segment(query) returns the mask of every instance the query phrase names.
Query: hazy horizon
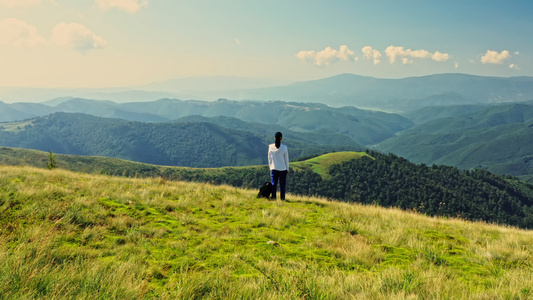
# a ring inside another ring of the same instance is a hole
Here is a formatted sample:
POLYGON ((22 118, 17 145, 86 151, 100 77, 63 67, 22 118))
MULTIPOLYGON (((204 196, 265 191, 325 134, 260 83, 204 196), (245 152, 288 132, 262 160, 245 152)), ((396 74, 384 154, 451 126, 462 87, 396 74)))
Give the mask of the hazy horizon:
POLYGON ((117 92, 118 91, 131 91, 135 90, 144 91, 165 91, 152 87, 162 84, 167 84, 177 82, 209 81, 221 86, 220 90, 233 90, 235 88, 226 86, 213 80, 235 80, 236 82, 243 81, 248 82, 243 85, 256 85, 260 87, 273 87, 293 84, 302 82, 313 81, 345 75, 353 75, 363 77, 379 79, 404 79, 440 75, 454 74, 471 76, 486 77, 511 78, 516 77, 533 77, 533 74, 529 75, 510 75, 506 76, 488 75, 459 72, 430 73, 419 75, 413 75, 401 77, 385 77, 366 75, 348 72, 340 72, 340 73, 328 75, 323 77, 319 77, 306 79, 284 80, 272 78, 250 77, 245 77, 229 75, 219 75, 191 76, 175 78, 170 78, 165 80, 150 82, 145 84, 139 85, 96 86, 92 87, 74 86, 52 86, 48 87, 19 85, 0 85, 0 89, 4 88, 11 89, 40 89, 84 90, 105 90, 117 92))
MULTIPOLYGON (((501 102, 501 97, 509 97, 517 101, 528 101, 532 99, 524 88, 524 81, 533 82, 533 76, 512 76, 506 77, 484 76, 461 73, 443 73, 392 79, 364 76, 352 73, 343 73, 319 79, 295 82, 267 81, 258 79, 228 76, 194 77, 164 81, 139 87, 79 88, 0 87, 0 102, 7 103, 28 102, 53 104, 76 98, 92 100, 106 100, 118 103, 135 102, 150 102, 163 99, 214 101, 222 98, 235 101, 246 100, 270 101, 274 99, 301 102, 303 96, 307 101, 324 103, 329 101, 322 97, 329 98, 340 90, 341 94, 349 93, 354 97, 368 98, 369 94, 376 101, 392 98, 402 99, 406 97, 422 98, 430 96, 441 97, 447 95, 456 94, 459 100, 469 94, 468 88, 479 91, 488 89, 500 96, 485 96, 492 101, 501 102), (514 93, 506 94, 505 89, 498 91, 492 89, 493 81, 486 81, 493 79, 502 80, 511 87, 518 88, 514 93), (432 82, 433 90, 428 94, 428 82, 432 82), (482 82, 490 84, 484 87, 482 82), (316 98, 309 98, 312 93, 316 98), (410 96, 403 95, 407 91, 410 96), (414 83, 420 80, 420 84, 414 83)), ((358 108, 381 109, 367 104, 358 108)), ((329 103, 329 105, 341 105, 329 103)))

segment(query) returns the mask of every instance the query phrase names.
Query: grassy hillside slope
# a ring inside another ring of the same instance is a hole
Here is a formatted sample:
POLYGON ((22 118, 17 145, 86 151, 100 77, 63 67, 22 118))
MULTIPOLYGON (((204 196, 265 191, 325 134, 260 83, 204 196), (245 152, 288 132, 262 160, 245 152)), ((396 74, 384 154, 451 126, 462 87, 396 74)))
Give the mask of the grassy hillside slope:
MULTIPOLYGON (((262 165, 255 166, 235 167, 213 168, 195 168, 181 167, 161 166, 136 162, 114 158, 91 156, 67 155, 53 153, 58 168, 78 172, 96 174, 117 175, 131 177, 159 177, 163 175, 176 174, 188 172, 197 174, 208 173, 214 176, 227 174, 232 170, 259 169, 263 172, 268 173, 266 167, 262 165)), ((371 157, 363 152, 355 152, 347 151, 345 152, 337 152, 324 154, 307 160, 291 162, 291 169, 297 171, 311 170, 325 179, 330 179, 329 170, 330 166, 366 156, 371 157)), ((6 147, 0 147, 0 165, 15 166, 31 166, 41 168, 46 168, 49 161, 49 153, 37 150, 6 147)), ((176 177, 182 180, 185 178, 176 177)))
POLYGON ((333 202, 288 195, 286 203, 255 198, 255 191, 203 184, 165 181, 161 179, 131 179, 22 167, 0 166, 0 288, 4 299, 36 298, 133 299, 151 298, 174 299, 354 299, 456 298, 475 299, 525 299, 533 294, 533 232, 449 219, 430 218, 398 210, 333 202))
MULTIPOLYGON (((289 181, 289 192, 304 196, 318 196, 346 202, 353 202, 412 210, 431 216, 460 217, 467 220, 492 222, 516 226, 527 229, 533 228, 533 185, 522 182, 513 177, 502 177, 483 170, 461 171, 454 167, 417 165, 394 155, 386 155, 373 151, 366 152, 341 152, 326 154, 303 161, 291 163, 291 170, 289 181)), ((270 180, 268 167, 263 165, 243 167, 205 168, 193 168, 158 166, 116 159, 67 155, 56 155, 56 163, 59 168, 95 174, 102 174, 131 177, 143 177, 162 178, 169 180, 231 185, 235 187, 257 189, 266 181, 270 180)), ((45 168, 48 162, 48 153, 23 149, 5 148, 0 147, 0 164, 11 165, 27 165, 45 168)))
POLYGON ((318 174, 323 178, 328 180, 330 177, 329 170, 332 165, 338 164, 363 157, 364 156, 370 157, 369 155, 363 152, 355 152, 347 151, 345 152, 341 152, 329 153, 303 161, 291 163, 291 168, 298 170, 304 170, 308 168, 314 172, 318 174))

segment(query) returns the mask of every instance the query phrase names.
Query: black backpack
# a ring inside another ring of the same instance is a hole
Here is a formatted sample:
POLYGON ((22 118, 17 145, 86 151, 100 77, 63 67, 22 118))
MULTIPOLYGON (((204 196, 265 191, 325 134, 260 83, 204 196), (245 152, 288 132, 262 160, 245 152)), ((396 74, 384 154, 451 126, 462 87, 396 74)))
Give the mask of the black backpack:
POLYGON ((259 190, 257 197, 260 198, 264 197, 265 198, 269 199, 271 198, 272 190, 272 186, 271 182, 265 182, 261 188, 259 190))

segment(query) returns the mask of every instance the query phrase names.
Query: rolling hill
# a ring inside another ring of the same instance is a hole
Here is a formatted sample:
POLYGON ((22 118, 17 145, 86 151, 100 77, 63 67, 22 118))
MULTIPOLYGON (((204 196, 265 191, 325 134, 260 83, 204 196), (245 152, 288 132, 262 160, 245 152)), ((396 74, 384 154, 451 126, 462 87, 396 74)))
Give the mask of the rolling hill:
POLYGON ((427 298, 474 299, 529 298, 533 284, 533 252, 531 231, 451 219, 433 218, 398 210, 306 198, 289 195, 284 203, 255 198, 255 191, 203 184, 167 181, 163 179, 132 179, 21 167, 0 166, 0 288, 4 298, 163 299, 354 299, 427 298))
MULTIPOLYGON (((3 146, 52 151, 56 153, 113 157, 152 164, 197 167, 212 167, 266 164, 266 150, 271 142, 273 133, 265 134, 265 130, 260 131, 261 125, 249 126, 244 125, 240 128, 231 128, 220 126, 211 122, 181 122, 149 123, 135 122, 118 119, 103 118, 82 114, 57 113, 48 116, 21 122, 3 123, 0 128, 0 145, 3 146)), ((314 155, 335 150, 362 150, 362 146, 346 137, 342 138, 337 134, 328 135, 319 133, 315 135, 305 134, 300 139, 297 132, 286 131, 288 135, 286 142, 291 149, 292 160, 304 156, 314 155), (325 144, 324 140, 336 141, 337 145, 331 146, 325 144)))
POLYGON ((463 169, 479 168, 486 169, 499 174, 508 174, 516 176, 533 174, 533 166, 531 162, 533 155, 533 106, 521 104, 507 104, 509 105, 490 106, 473 112, 452 117, 434 120, 414 127, 376 146, 378 150, 386 152, 391 152, 417 163, 450 165, 459 167, 463 169))
POLYGON ((322 104, 312 103, 301 103, 274 101, 267 102, 249 101, 231 101, 222 99, 213 102, 199 101, 183 101, 175 99, 164 99, 150 102, 120 103, 75 98, 71 98, 59 103, 52 107, 48 107, 40 113, 34 109, 35 104, 29 103, 5 104, 0 107, 0 117, 2 108, 7 111, 5 121, 11 121, 18 116, 25 118, 48 115, 51 110, 55 112, 81 113, 110 118, 118 118, 132 121, 147 122, 166 122, 189 116, 196 115, 207 117, 217 117, 222 116, 235 118, 248 122, 278 125, 294 131, 303 132, 311 132, 319 130, 328 130, 333 133, 342 134, 364 145, 374 144, 393 136, 398 132, 413 126, 412 122, 399 115, 380 112, 363 110, 352 107, 333 108, 322 104), (19 114, 15 114, 8 112, 16 106, 19 114), (23 110, 26 106, 28 111, 23 110))
MULTIPOLYGON (((292 163, 288 190, 294 194, 308 196, 319 196, 340 201, 395 207, 418 212, 432 216, 460 217, 469 220, 480 220, 528 228, 533 228, 533 185, 518 181, 516 178, 499 176, 483 170, 469 171, 462 171, 452 167, 416 165, 400 157, 369 151, 368 153, 342 152, 326 154, 318 157, 292 163)), ((56 155, 58 168, 84 172, 120 176, 161 178, 165 180, 202 182, 256 189, 269 179, 269 171, 266 165, 245 167, 203 168, 191 168, 160 166, 107 158, 66 155, 56 155)), ((30 150, 7 148, 0 148, 0 164, 9 165, 25 165, 47 167, 48 153, 30 150)))
MULTIPOLYGON (((443 106, 436 105, 434 106, 428 106, 410 111, 400 114, 403 116, 412 121, 417 125, 423 124, 427 122, 439 119, 455 117, 471 113, 480 111, 488 107, 490 105, 465 105, 443 106)), ((492 105, 498 105, 497 103, 492 105)))
POLYGON ((175 120, 176 123, 211 123, 223 127, 238 130, 246 130, 262 136, 268 136, 270 141, 272 140, 270 137, 274 132, 282 131, 285 141, 290 141, 291 145, 298 145, 302 143, 316 144, 326 146, 352 146, 364 149, 362 145, 351 139, 345 135, 336 132, 330 129, 321 129, 310 132, 292 131, 282 126, 269 124, 250 122, 246 122, 236 118, 220 116, 221 117, 204 117, 195 115, 197 116, 188 116, 175 120))
POLYGON ((18 103, 8 104, 0 101, 0 122, 7 122, 18 121, 33 118, 44 115, 54 112, 54 109, 48 106, 43 104, 33 103, 18 103))

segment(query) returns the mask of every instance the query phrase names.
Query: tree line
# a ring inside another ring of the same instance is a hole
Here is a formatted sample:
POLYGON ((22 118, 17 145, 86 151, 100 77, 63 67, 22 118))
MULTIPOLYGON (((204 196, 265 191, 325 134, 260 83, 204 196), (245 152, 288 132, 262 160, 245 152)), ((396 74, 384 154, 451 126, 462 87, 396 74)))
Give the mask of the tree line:
MULTIPOLYGON (((432 216, 457 217, 468 220, 511 225, 523 228, 533 228, 533 185, 522 182, 511 176, 504 177, 484 170, 461 170, 455 167, 436 165, 415 164, 393 154, 384 154, 374 151, 368 151, 372 158, 364 157, 331 166, 327 179, 309 169, 291 171, 288 180, 288 191, 293 194, 308 196, 317 196, 340 201, 379 205, 385 207, 396 207, 432 216)), ((165 179, 223 184, 252 189, 259 188, 265 181, 269 181, 269 170, 267 166, 239 168, 199 169, 187 168, 167 168, 147 165, 142 169, 114 175, 161 177, 165 179)), ((107 173, 120 172, 116 169, 107 173)))
MULTIPOLYGON (((512 176, 500 176, 485 170, 461 170, 455 167, 436 165, 414 164, 405 159, 392 154, 384 154, 374 151, 368 151, 369 156, 363 157, 331 166, 324 178, 310 169, 292 169, 288 179, 288 191, 293 194, 308 196, 317 196, 340 201, 379 205, 385 207, 396 207, 432 216, 458 217, 469 220, 478 220, 515 226, 529 229, 533 228, 533 185, 523 182, 512 176)), ((244 188, 257 189, 265 182, 270 180, 268 167, 264 165, 244 167, 200 168, 169 167, 91 156, 54 155, 52 159, 43 152, 41 158, 26 151, 6 149, 1 155, 12 157, 3 161, 45 167, 51 161, 58 167, 74 171, 131 177, 159 177, 169 180, 175 180, 223 184, 244 188)))

